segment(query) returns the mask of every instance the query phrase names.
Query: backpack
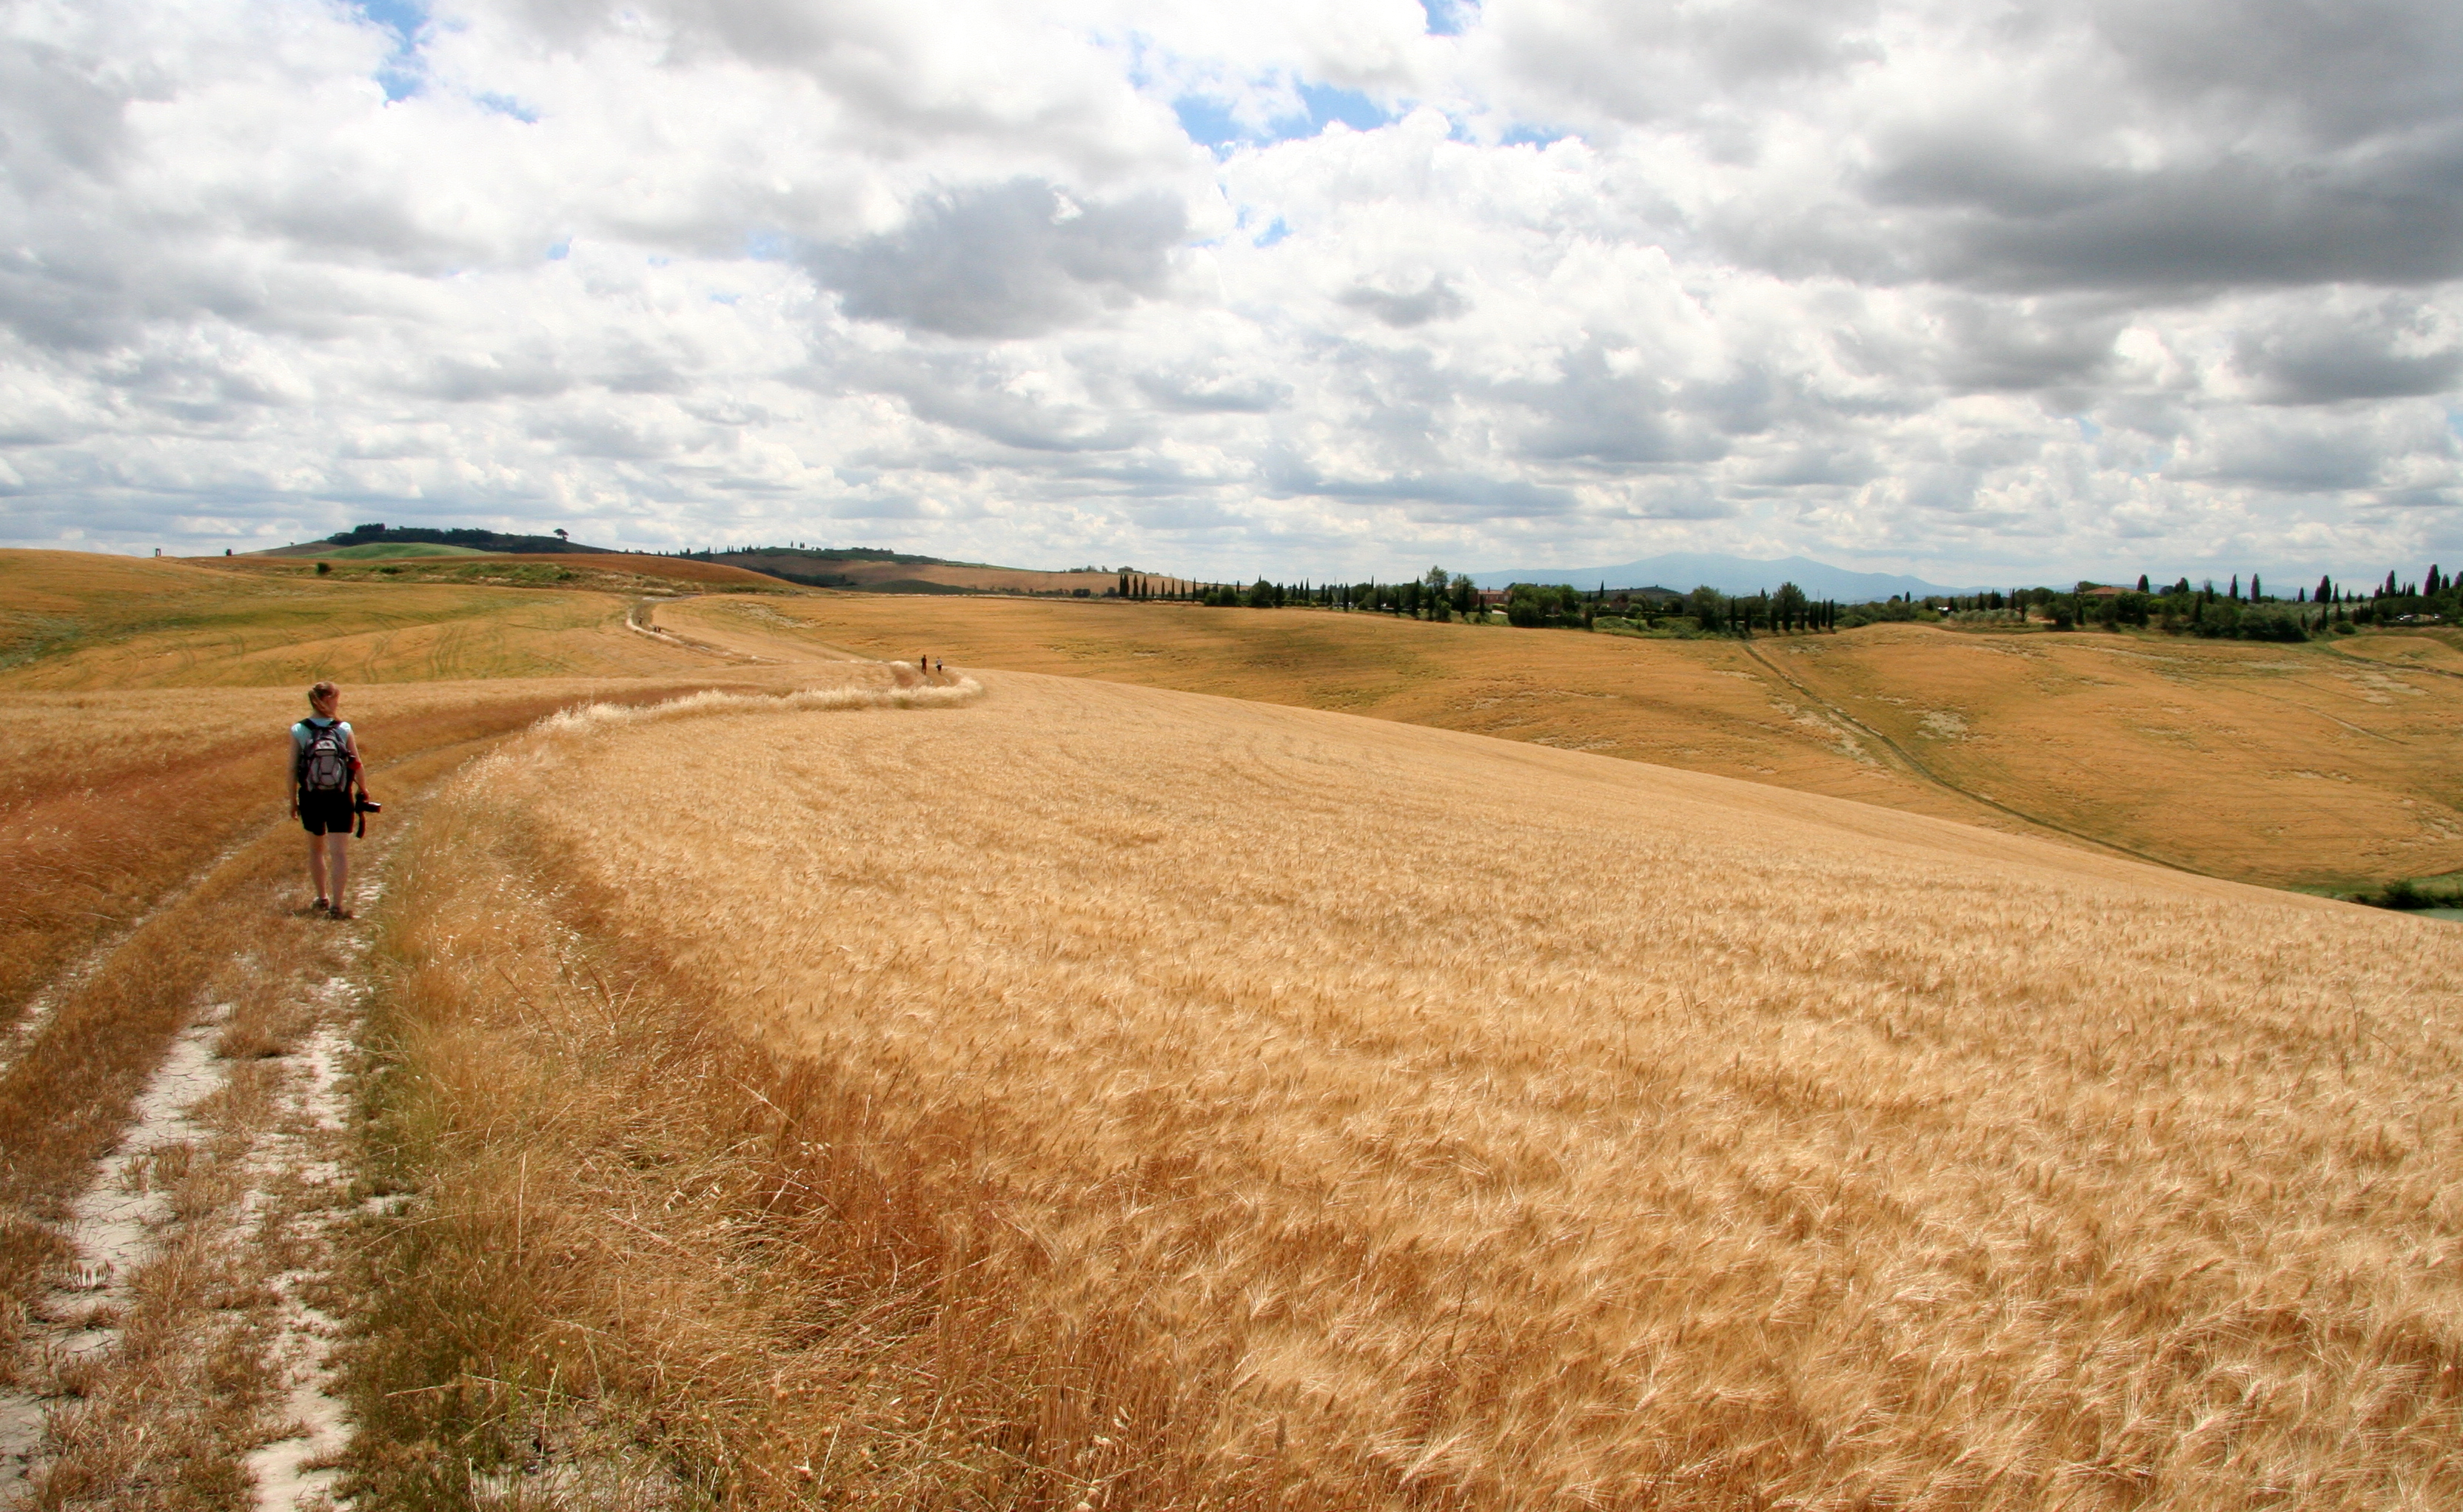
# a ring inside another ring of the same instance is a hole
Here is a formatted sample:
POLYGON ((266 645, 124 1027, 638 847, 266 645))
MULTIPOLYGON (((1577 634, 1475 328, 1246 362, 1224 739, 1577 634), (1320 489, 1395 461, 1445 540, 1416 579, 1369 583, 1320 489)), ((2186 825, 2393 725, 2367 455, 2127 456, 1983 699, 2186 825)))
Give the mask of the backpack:
POLYGON ((344 791, 350 788, 353 764, 349 743, 339 721, 320 726, 310 722, 308 742, 297 753, 295 772, 298 787, 305 791, 344 791))

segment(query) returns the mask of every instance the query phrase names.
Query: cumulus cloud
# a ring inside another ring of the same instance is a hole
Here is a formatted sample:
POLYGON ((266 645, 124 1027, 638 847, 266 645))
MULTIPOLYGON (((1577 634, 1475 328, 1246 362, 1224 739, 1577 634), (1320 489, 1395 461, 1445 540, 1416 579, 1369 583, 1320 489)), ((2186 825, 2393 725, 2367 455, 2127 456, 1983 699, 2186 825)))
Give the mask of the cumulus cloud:
POLYGON ((818 279, 840 292, 847 314, 949 336, 1003 338, 1042 334, 1160 292, 1188 224, 1181 206, 1167 195, 1151 191, 1116 203, 1082 204, 1053 184, 1024 179, 929 195, 898 230, 815 251, 810 261, 818 279))
POLYGON ((1346 290, 1337 296, 1338 303, 1364 311, 1390 327, 1408 328, 1462 314, 1469 309, 1468 303, 1440 277, 1432 277, 1425 288, 1406 293, 1392 292, 1364 285, 1346 290))
POLYGON ((849 0, 438 0, 429 8, 242 0, 0 0, 0 538, 132 549, 281 543, 376 517, 545 529, 638 548, 823 538, 1028 562, 1129 558, 1197 575, 1335 574, 1634 556, 1681 548, 1825 555, 1964 581, 2228 566, 2352 572, 2463 535, 2463 30, 2427 1, 2060 0, 2017 10, 1797 0, 1199 5, 1196 0, 897 7, 849 0))

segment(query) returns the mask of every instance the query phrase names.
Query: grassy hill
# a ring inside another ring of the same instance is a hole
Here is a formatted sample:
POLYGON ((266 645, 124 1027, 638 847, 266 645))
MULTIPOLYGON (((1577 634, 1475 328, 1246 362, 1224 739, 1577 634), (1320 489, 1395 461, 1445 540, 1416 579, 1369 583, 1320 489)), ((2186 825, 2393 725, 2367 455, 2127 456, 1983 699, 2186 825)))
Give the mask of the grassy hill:
POLYGON ((561 535, 514 533, 467 528, 391 527, 367 524, 321 541, 302 543, 251 554, 256 556, 333 556, 338 552, 361 559, 400 556, 482 552, 520 554, 607 553, 607 549, 573 541, 561 535))
POLYGON ((1047 572, 946 560, 934 557, 862 549, 766 549, 754 551, 710 553, 702 559, 750 570, 808 586, 873 593, 914 594, 996 593, 1034 595, 1100 596, 1117 587, 1116 574, 1097 572, 1047 572))
MULTIPOLYGON (((710 657, 667 646, 626 629, 630 586, 683 587, 677 579, 589 572, 586 557, 531 568, 520 557, 442 558, 415 563, 363 563, 319 577, 311 563, 195 564, 62 552, 0 551, 0 689, 72 691, 260 686, 302 687, 320 677, 358 683, 480 679, 627 676, 706 670, 710 657), (527 571, 549 576, 565 593, 520 592, 506 584, 527 571)), ((725 587, 776 588, 752 574, 690 563, 696 572, 728 577, 725 587)))
POLYGON ((335 546, 328 543, 317 543, 263 554, 352 561, 391 560, 442 556, 472 556, 491 554, 481 549, 464 546, 412 542, 371 542, 350 546, 335 546))

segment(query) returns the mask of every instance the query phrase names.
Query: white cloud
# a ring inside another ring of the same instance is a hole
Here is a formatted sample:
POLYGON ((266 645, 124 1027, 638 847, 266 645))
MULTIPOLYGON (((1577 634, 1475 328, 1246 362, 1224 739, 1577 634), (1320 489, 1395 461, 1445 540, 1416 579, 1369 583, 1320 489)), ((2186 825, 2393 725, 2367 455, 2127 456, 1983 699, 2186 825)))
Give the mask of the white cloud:
POLYGON ((1432 34, 1417 2, 882 6, 877 0, 447 0, 444 2, 0 3, 0 539, 202 549, 304 538, 369 518, 547 529, 640 548, 818 538, 1056 565, 1120 558, 1194 573, 1320 575, 1608 559, 1679 548, 1807 552, 1962 580, 2147 570, 2362 568, 2462 546, 2463 43, 2437 8, 2069 4, 2039 8, 1513 0, 1437 8, 1463 34, 1432 34))

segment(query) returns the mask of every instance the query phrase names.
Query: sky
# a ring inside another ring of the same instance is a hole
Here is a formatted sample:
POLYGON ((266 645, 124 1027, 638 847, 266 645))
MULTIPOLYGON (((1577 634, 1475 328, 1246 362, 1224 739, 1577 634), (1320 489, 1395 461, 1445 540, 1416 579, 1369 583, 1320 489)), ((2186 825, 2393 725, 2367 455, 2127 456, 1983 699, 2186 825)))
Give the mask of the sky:
POLYGON ((368 522, 547 531, 624 549, 856 544, 1031 566, 1123 565, 1203 577, 1346 577, 1613 562, 1675 551, 1790 555, 1954 583, 2239 572, 2366 578, 2463 561, 2463 33, 2447 0, 2050 0, 2023 5, 1532 0, 0 0, 0 544, 177 554, 276 547, 368 522))

